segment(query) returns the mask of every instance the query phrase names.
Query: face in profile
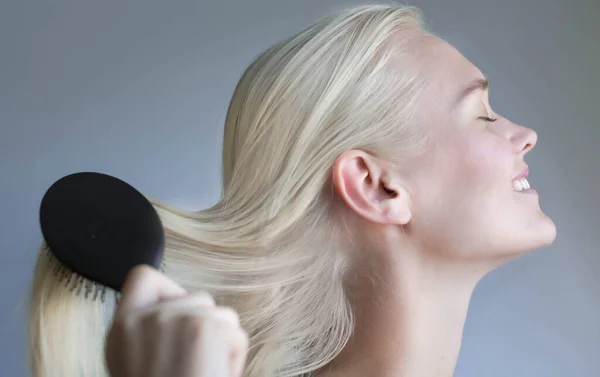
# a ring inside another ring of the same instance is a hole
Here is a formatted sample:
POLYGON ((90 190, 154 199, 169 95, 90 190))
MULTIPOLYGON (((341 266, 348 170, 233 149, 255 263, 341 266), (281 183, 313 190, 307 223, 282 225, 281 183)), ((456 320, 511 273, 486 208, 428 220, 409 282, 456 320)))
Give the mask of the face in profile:
POLYGON ((411 231, 427 250, 436 250, 450 258, 490 259, 512 257, 531 250, 549 245, 555 238, 556 230, 552 220, 541 211, 538 194, 527 179, 529 174, 536 174, 534 169, 529 170, 525 157, 536 146, 537 136, 533 130, 517 124, 495 112, 489 102, 487 81, 481 71, 453 47, 441 39, 431 36, 419 36, 414 44, 416 65, 427 81, 419 103, 418 121, 430 134, 430 144, 426 152, 411 163, 407 177, 412 209, 411 231))

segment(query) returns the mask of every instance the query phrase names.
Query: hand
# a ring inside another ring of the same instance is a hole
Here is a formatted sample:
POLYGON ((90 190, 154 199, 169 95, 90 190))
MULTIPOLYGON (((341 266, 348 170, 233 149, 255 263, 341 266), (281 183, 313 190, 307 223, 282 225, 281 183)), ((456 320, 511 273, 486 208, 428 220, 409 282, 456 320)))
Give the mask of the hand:
POLYGON ((121 296, 114 319, 107 336, 105 357, 111 377, 241 377, 246 360, 248 347, 248 339, 246 333, 240 327, 237 313, 229 308, 215 306, 213 298, 206 292, 188 294, 184 289, 161 273, 147 266, 142 266, 132 269, 121 291, 121 296))

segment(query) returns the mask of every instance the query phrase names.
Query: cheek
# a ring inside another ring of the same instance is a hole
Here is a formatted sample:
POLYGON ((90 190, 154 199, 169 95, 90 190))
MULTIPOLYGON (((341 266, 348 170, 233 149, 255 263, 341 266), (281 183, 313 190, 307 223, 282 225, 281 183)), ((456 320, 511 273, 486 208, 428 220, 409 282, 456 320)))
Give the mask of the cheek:
POLYGON ((510 183, 514 162, 511 149, 506 146, 507 142, 496 137, 485 135, 485 138, 480 135, 458 135, 458 137, 446 138, 443 144, 439 143, 430 155, 428 160, 421 165, 423 173, 420 177, 415 195, 418 199, 418 210, 426 222, 443 224, 459 224, 464 227, 466 223, 473 225, 483 222, 481 218, 493 218, 492 214, 498 213, 498 209, 507 204, 507 197, 510 193, 510 183))
POLYGON ((505 149, 496 143, 481 144, 473 144, 465 146, 463 155, 461 156, 464 163, 463 169, 470 178, 468 182, 477 187, 487 187, 498 184, 500 180, 504 183, 507 177, 507 169, 510 169, 509 159, 505 149))
POLYGON ((504 189, 508 186, 513 166, 513 158, 511 149, 506 147, 507 141, 493 136, 474 138, 463 138, 449 148, 443 166, 444 175, 448 181, 447 185, 451 184, 456 185, 468 193, 478 192, 482 190, 491 192, 495 191, 493 188, 504 189))
POLYGON ((435 158, 431 161, 433 169, 419 187, 424 189, 419 198, 420 213, 417 215, 419 228, 433 248, 443 245, 447 253, 475 251, 490 238, 490 232, 494 232, 494 223, 507 204, 510 193, 510 179, 513 167, 512 151, 507 149, 505 145, 492 139, 487 140, 462 138, 444 147, 440 146, 435 158))
POLYGON ((498 202, 505 202, 505 196, 510 194, 510 181, 514 168, 514 156, 509 142, 496 135, 482 131, 480 132, 447 134, 439 138, 435 146, 421 160, 415 161, 410 165, 415 169, 415 178, 412 182, 413 194, 419 207, 427 216, 442 217, 445 213, 472 212, 474 207, 481 209, 492 205, 499 206, 498 202))

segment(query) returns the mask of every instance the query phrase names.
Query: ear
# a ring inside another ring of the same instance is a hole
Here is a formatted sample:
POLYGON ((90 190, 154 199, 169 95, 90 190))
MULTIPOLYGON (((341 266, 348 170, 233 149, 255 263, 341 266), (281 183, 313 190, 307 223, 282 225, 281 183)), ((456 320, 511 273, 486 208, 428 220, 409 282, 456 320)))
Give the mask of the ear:
POLYGON ((382 161, 363 151, 353 150, 341 154, 336 161, 333 168, 333 182, 337 192, 347 205, 360 216, 374 223, 404 225, 411 220, 411 213, 407 193, 402 186, 396 173, 386 166, 382 161))

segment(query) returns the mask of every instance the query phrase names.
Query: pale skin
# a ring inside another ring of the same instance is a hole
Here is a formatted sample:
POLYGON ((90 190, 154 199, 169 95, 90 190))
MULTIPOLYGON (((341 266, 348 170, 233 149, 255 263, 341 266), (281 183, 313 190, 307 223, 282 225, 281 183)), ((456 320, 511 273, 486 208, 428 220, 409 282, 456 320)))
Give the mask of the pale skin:
POLYGON ((486 273, 523 253, 550 245, 556 236, 555 224, 540 209, 537 192, 515 192, 512 181, 527 167, 523 157, 536 145, 537 136, 534 131, 512 122, 493 112, 488 100, 488 90, 478 85, 463 98, 464 89, 485 78, 480 70, 446 42, 432 36, 423 36, 414 40, 414 63, 423 71, 428 83, 420 101, 419 122, 430 131, 432 148, 398 171, 380 160, 360 151, 350 151, 339 158, 333 170, 335 187, 341 199, 338 207, 349 227, 359 233, 352 242, 363 240, 356 249, 357 266, 354 275, 358 277, 350 288, 358 321, 354 337, 341 354, 318 375, 333 377, 377 376, 382 377, 449 377, 453 375, 461 344, 463 329, 471 296, 476 285, 486 273))
MULTIPOLYGON (((537 133, 500 116, 491 109, 482 72, 454 48, 439 38, 421 35, 412 42, 414 65, 428 81, 419 103, 418 121, 430 133, 431 145, 423 154, 399 169, 363 151, 351 150, 340 156, 332 169, 337 211, 353 234, 347 246, 354 261, 347 284, 356 319, 356 327, 352 338, 341 354, 318 373, 318 377, 449 377, 453 374, 460 349, 464 325, 471 296, 477 284, 489 271, 526 252, 550 245, 556 236, 555 224, 541 211, 536 191, 517 192, 512 182, 527 166, 523 158, 537 143, 537 133)), ((164 376, 241 377, 240 363, 245 357, 247 340, 234 315, 229 310, 216 307, 201 294, 188 294, 157 272, 141 269, 130 280, 131 290, 124 292, 119 316, 107 341, 107 359, 113 377, 164 376), (213 327, 225 334, 218 346, 204 347, 202 330, 196 338, 182 337, 170 329, 183 327, 182 321, 210 332, 213 327), (156 321, 150 318, 164 312, 169 314, 156 321), (209 374, 208 368, 215 368, 223 374, 209 374), (142 354, 156 356, 142 360, 142 354)))
POLYGON ((216 306, 213 298, 205 292, 188 293, 184 289, 161 273, 147 266, 138 266, 130 272, 121 291, 122 295, 107 336, 105 358, 111 377, 242 377, 248 349, 248 336, 240 326, 237 313, 229 308, 216 306))

